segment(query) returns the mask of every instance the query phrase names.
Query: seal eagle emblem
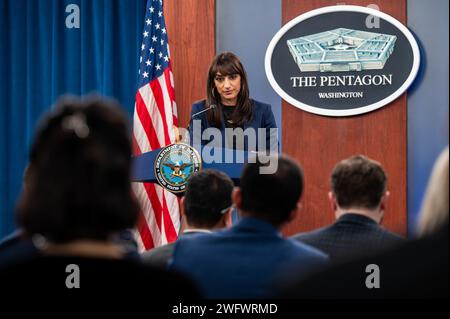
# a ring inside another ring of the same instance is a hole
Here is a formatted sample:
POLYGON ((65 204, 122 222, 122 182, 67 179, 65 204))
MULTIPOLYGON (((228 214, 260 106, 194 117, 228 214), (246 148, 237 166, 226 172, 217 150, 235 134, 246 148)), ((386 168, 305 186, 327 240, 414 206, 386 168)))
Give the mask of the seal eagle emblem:
POLYGON ((188 179, 193 173, 201 170, 201 158, 198 152, 192 147, 183 143, 175 143, 167 146, 161 149, 155 160, 155 175, 159 185, 171 192, 176 193, 184 192, 186 184, 188 179))

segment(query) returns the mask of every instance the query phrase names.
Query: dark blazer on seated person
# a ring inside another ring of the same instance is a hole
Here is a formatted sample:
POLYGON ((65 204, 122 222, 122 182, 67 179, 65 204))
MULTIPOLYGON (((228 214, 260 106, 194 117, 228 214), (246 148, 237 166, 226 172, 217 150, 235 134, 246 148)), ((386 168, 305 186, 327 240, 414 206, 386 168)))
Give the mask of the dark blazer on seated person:
MULTIPOLYGON (((141 259, 143 263, 149 266, 153 266, 161 268, 167 268, 168 264, 172 257, 176 241, 168 244, 154 248, 141 254, 141 259)), ((211 232, 195 231, 184 231, 180 237, 188 237, 197 234, 209 233, 211 232)))
POLYGON ((187 238, 180 238, 175 247, 171 268, 185 274, 194 280, 199 287, 201 294, 207 298, 262 298, 271 297, 274 291, 274 286, 278 284, 278 278, 294 268, 296 274, 305 274, 318 269, 327 264, 328 259, 326 255, 311 247, 283 237, 275 227, 271 224, 256 218, 245 217, 241 219, 232 228, 208 234, 201 234, 187 238))
POLYGON ((449 298, 449 236, 447 223, 440 231, 426 237, 406 242, 382 253, 361 258, 334 265, 307 278, 296 279, 292 276, 279 297, 283 298, 334 299, 351 299, 422 298, 449 298), (367 269, 368 265, 377 267, 367 269), (367 284, 372 286, 370 290, 367 284), (377 288, 373 287, 377 283, 377 288))
MULTIPOLYGON (((194 144, 194 133, 196 133, 195 138, 199 141, 201 141, 201 145, 206 145, 225 148, 233 148, 225 142, 225 127, 222 115, 222 126, 220 130, 222 138, 219 145, 217 145, 218 141, 214 141, 214 137, 209 137, 209 140, 201 140, 200 137, 204 130, 212 127, 208 121, 207 114, 208 112, 201 113, 192 118, 194 114, 199 112, 205 109, 205 100, 197 102, 192 105, 191 116, 189 127, 190 143, 192 145, 194 144), (198 132, 193 131, 194 126, 193 124, 193 120, 201 120, 201 130, 198 132)), ((274 145, 270 149, 270 128, 278 128, 270 105, 252 99, 253 105, 253 112, 252 119, 244 125, 243 129, 252 128, 256 130, 257 146, 258 144, 258 128, 266 128, 266 143, 265 145, 267 150, 278 151, 278 136, 273 136, 272 139, 276 139, 274 145)), ((244 150, 248 151, 252 150, 256 151, 259 149, 250 149, 246 138, 244 141, 244 150)))
POLYGON ((403 238, 382 228, 378 223, 368 217, 357 214, 347 213, 338 218, 334 224, 309 232, 302 233, 292 236, 291 238, 314 247, 328 254, 332 261, 350 258, 368 254, 373 254, 404 242, 403 238))

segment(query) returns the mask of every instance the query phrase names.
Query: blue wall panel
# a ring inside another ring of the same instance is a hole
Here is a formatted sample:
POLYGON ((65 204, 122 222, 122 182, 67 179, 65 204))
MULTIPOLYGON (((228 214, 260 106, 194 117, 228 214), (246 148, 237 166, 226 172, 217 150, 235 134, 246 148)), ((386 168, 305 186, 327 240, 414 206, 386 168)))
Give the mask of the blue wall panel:
POLYGON ((408 228, 410 232, 414 230, 420 208, 421 202, 434 161, 443 148, 448 144, 449 134, 448 118, 449 112, 449 2, 445 0, 408 0, 407 5, 407 26, 415 35, 421 49, 422 63, 417 79, 408 92, 408 215, 408 228))

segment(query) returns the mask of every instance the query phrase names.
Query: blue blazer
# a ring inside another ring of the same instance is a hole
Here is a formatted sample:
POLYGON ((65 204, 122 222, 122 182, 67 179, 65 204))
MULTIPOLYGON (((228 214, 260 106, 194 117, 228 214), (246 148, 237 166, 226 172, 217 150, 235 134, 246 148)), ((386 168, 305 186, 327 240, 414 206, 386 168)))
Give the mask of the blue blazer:
MULTIPOLYGON (((277 129, 276 122, 270 105, 253 100, 251 100, 253 105, 253 115, 251 121, 250 121, 244 125, 244 131, 248 129, 254 129, 256 134, 256 147, 249 146, 248 138, 244 139, 244 151, 255 151, 270 150, 278 152, 279 145, 278 140, 278 130, 271 133, 270 129, 277 129), (261 146, 259 150, 257 146, 259 145, 258 128, 262 128, 266 129, 265 139, 266 139, 264 147, 261 146), (272 146, 270 140, 272 136, 272 146)), ((192 104, 191 116, 189 126, 190 144, 196 147, 201 147, 207 145, 213 147, 218 147, 229 148, 226 138, 224 120, 222 114, 222 127, 217 129, 210 125, 207 118, 207 111, 192 117, 197 113, 205 109, 205 100, 192 104), (201 138, 205 129, 210 129, 210 128, 215 130, 218 135, 220 131, 221 140, 211 136, 205 137, 205 139, 201 138), (194 120, 199 120, 201 125, 200 130, 194 130, 194 120), (201 144, 197 143, 198 140, 201 144)))
POLYGON ((179 239, 175 246, 172 262, 170 267, 190 277, 199 287, 204 297, 209 298, 262 298, 273 297, 274 289, 277 285, 277 281, 288 274, 296 276, 307 273, 317 267, 321 267, 327 263, 328 257, 314 248, 290 239, 284 239, 274 226, 260 219, 247 217, 241 219, 232 228, 209 234, 203 234, 179 239))

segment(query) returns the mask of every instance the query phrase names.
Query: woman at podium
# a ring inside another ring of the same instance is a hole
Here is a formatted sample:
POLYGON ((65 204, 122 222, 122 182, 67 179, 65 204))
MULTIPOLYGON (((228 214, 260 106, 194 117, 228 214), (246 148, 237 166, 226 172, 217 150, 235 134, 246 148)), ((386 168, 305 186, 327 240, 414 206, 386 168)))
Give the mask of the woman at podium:
POLYGON ((278 151, 278 132, 274 116, 270 105, 255 100, 250 98, 249 87, 245 70, 239 58, 231 52, 224 52, 215 56, 209 68, 207 82, 206 99, 194 103, 192 107, 189 129, 190 144, 197 148, 204 146, 234 149, 248 151, 278 151))

